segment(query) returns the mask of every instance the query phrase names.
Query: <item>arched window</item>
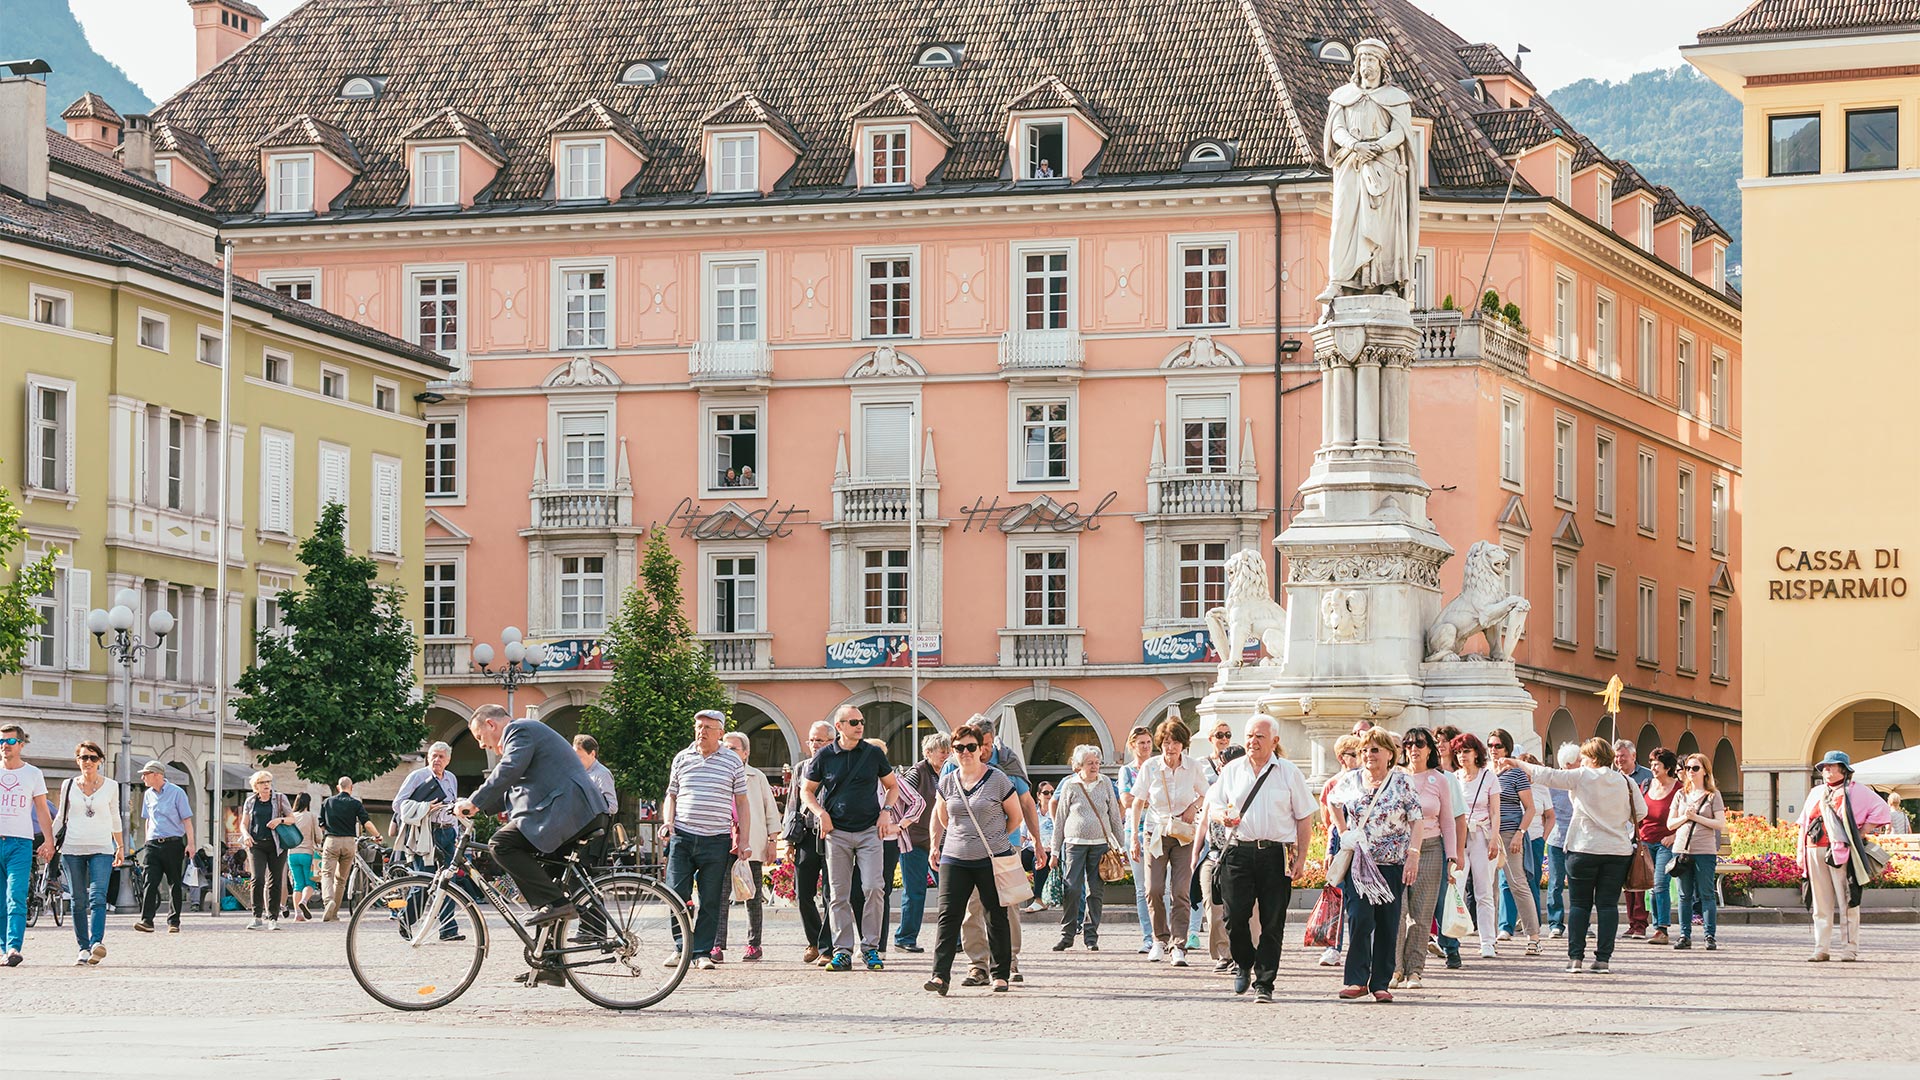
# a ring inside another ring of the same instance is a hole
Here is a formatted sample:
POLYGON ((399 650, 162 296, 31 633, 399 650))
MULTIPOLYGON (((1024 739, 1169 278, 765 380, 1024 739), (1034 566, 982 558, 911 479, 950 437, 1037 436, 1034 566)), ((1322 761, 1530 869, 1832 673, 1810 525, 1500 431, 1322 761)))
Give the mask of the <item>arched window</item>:
POLYGON ((927 67, 948 67, 955 66, 958 62, 954 51, 945 45, 931 45, 922 49, 917 60, 918 66, 927 67))
POLYGON ((1316 50, 1316 55, 1319 60, 1326 63, 1352 63, 1353 55, 1349 47, 1340 41, 1332 40, 1320 42, 1316 50))
POLYGON ((660 76, 659 70, 651 63, 643 61, 629 64, 623 69, 619 80, 622 85, 635 86, 651 85, 657 82, 660 76))
POLYGON ((378 87, 373 79, 363 76, 355 76, 348 79, 342 84, 339 95, 344 100, 370 100, 378 95, 378 87))
POLYGON ((1188 163, 1196 165, 1226 164, 1229 160, 1226 150, 1220 143, 1204 142, 1193 147, 1189 152, 1187 159, 1188 163))

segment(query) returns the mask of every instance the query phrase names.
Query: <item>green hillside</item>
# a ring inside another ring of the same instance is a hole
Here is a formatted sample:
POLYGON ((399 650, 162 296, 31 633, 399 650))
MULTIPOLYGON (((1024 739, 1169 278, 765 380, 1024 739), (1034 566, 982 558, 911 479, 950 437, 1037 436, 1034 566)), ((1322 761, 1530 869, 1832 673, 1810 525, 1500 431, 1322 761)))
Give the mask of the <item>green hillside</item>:
POLYGON ((0 0, 0 58, 45 58, 54 69, 48 78, 48 123, 61 130, 60 112, 86 91, 98 92, 121 114, 144 112, 152 108, 153 103, 121 70, 94 51, 66 0, 0 0))
POLYGON ((1741 174, 1741 108, 1736 99, 1689 67, 1638 73, 1623 83, 1582 80, 1548 94, 1549 101, 1581 132, 1594 140, 1608 155, 1630 160, 1652 181, 1669 185, 1690 203, 1701 205, 1734 237, 1728 258, 1729 268, 1739 265, 1741 245, 1739 178, 1741 174))

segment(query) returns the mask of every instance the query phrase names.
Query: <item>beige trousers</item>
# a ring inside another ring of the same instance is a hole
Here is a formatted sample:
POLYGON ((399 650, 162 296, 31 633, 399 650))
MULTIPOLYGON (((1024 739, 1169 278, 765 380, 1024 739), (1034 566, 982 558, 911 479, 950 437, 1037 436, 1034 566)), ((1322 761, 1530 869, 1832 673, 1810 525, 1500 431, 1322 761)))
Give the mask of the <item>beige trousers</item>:
POLYGON ((1849 867, 1836 867, 1827 864, 1819 849, 1810 847, 1807 870, 1812 902, 1812 920, 1816 954, 1836 954, 1849 959, 1857 958, 1861 912, 1859 907, 1847 907, 1849 867))
POLYGON ((340 837, 328 836, 324 843, 325 864, 323 878, 327 894, 323 921, 336 921, 356 855, 357 843, 355 837, 340 837))
MULTIPOLYGON (((984 909, 978 894, 974 893, 970 897, 961 929, 962 947, 968 959, 970 969, 985 973, 992 969, 984 909)), ((1010 970, 1018 971, 1022 941, 1021 916, 1018 906, 1009 906, 1008 921, 1011 964, 1010 970)))

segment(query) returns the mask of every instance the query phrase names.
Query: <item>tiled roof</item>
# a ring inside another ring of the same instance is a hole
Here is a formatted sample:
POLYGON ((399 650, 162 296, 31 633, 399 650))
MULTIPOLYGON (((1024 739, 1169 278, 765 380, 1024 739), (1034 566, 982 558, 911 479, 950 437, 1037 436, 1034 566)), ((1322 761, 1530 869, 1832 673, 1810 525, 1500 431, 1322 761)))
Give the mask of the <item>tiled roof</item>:
POLYGON ((261 37, 157 109, 156 116, 204 136, 226 172, 206 201, 233 215, 251 214, 264 193, 256 154, 262 140, 297 116, 330 125, 359 152, 363 172, 335 204, 343 214, 398 212, 409 186, 403 136, 440 108, 486 118, 506 163, 474 214, 551 206, 547 129, 556 117, 590 99, 629 118, 648 148, 648 164, 617 201, 622 205, 679 204, 702 199, 701 123, 711 116, 784 125, 804 153, 772 198, 828 200, 852 196, 849 118, 866 108, 909 108, 939 120, 951 143, 930 193, 1007 191, 1006 108, 1033 95, 1077 103, 1107 129, 1104 147, 1082 186, 1232 183, 1325 171, 1318 152, 1327 94, 1350 76, 1347 65, 1322 63, 1308 50, 1308 40, 1382 38, 1392 47, 1388 76, 1412 95, 1414 115, 1432 121, 1431 187, 1462 194, 1504 190, 1510 169, 1473 117, 1488 106, 1460 82, 1492 64, 1498 50, 1475 48, 1407 0, 1020 0, 839 0, 825 6, 754 0, 729 3, 643 4, 627 0, 491 0, 483 5, 424 0, 309 0, 270 26, 261 37), (1185 151, 1204 139, 1235 144, 1233 169, 1183 174, 1185 151), (385 75, 384 91, 373 100, 341 101, 336 92, 345 76, 372 71, 385 75), (618 76, 636 55, 662 58, 669 73, 649 86, 620 85, 618 76), (964 44, 964 62, 954 67, 920 68, 914 42, 964 44))
POLYGON ((900 85, 896 84, 887 88, 852 112, 849 119, 855 121, 894 119, 913 119, 922 124, 943 141, 951 146, 953 139, 945 126, 924 101, 900 85))
POLYGON ((1731 245, 1732 237, 1703 206, 1692 205, 1687 208, 1688 213, 1696 220, 1693 236, 1696 241, 1712 236, 1717 236, 1731 245))
POLYGON ((216 2, 264 22, 269 18, 268 13, 246 0, 188 0, 188 6, 200 6, 207 3, 216 2))
POLYGON ((1572 141, 1567 128, 1556 132, 1556 126, 1543 111, 1527 106, 1518 108, 1494 110, 1474 114, 1474 119, 1489 140, 1502 154, 1511 155, 1523 153, 1558 136, 1572 141))
POLYGON ((357 170, 361 167, 361 159, 352 141, 343 130, 330 123, 303 113, 270 132, 257 145, 258 149, 318 148, 325 150, 346 165, 357 170))
POLYGON ((746 90, 703 116, 700 121, 702 126, 765 125, 797 152, 804 152, 806 143, 783 113, 768 103, 759 94, 746 90))
POLYGON ((148 202, 164 204, 173 210, 205 219, 209 217, 209 208, 156 181, 125 170, 120 160, 76 142, 57 130, 49 129, 47 135, 50 164, 56 171, 77 176, 90 182, 105 183, 136 192, 148 202))
POLYGON ((483 122, 453 107, 446 107, 402 134, 402 141, 465 140, 503 164, 505 159, 495 135, 483 122))
POLYGON ((1653 190, 1657 197, 1654 220, 1658 223, 1677 215, 1693 216, 1691 208, 1669 187, 1663 184, 1654 186, 1653 190))
MULTIPOLYGON (((110 264, 131 267, 161 276, 217 297, 223 288, 221 266, 199 259, 77 205, 57 198, 34 203, 0 188, 0 238, 110 264)), ((447 370, 447 362, 435 353, 313 306, 287 297, 247 279, 235 277, 234 292, 235 303, 266 310, 293 323, 412 361, 447 370)))
POLYGON ((124 124, 123 118, 108 103, 102 96, 90 91, 85 93, 62 112, 61 117, 66 120, 91 119, 106 121, 117 125, 124 124))
POLYGON ((1503 76, 1517 81, 1530 88, 1534 85, 1522 72, 1520 68, 1496 46, 1488 43, 1473 43, 1456 47, 1455 52, 1469 74, 1477 76, 1503 76))
POLYGON ((1829 36, 1855 32, 1883 32, 1920 30, 1920 0, 1757 0, 1742 13, 1726 23, 1700 32, 1698 36, 1702 44, 1725 44, 1744 39, 1829 36))
POLYGON ((213 154, 203 139, 164 120, 156 120, 151 127, 152 146, 156 154, 165 153, 176 154, 189 163, 211 181, 217 182, 221 174, 213 154))
POLYGON ((1623 159, 1614 159, 1618 171, 1613 185, 1612 198, 1617 201, 1637 191, 1647 191, 1657 195, 1654 186, 1630 162, 1623 159))

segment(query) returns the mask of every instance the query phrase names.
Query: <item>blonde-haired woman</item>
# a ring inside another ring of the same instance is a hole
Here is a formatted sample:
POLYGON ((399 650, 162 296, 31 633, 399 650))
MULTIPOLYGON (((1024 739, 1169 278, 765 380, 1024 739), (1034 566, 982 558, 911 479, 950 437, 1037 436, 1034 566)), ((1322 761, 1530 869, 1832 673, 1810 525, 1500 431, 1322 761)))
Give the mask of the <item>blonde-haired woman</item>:
POLYGON ((286 868, 286 854, 275 831, 279 825, 297 825, 292 804, 287 797, 273 790, 273 774, 263 770, 253 774, 249 781, 251 792, 241 806, 239 815, 241 844, 250 854, 254 917, 247 929, 278 930, 278 918, 283 900, 283 878, 286 868), (262 903, 270 896, 270 905, 262 903))
POLYGON ((1696 897, 1701 907, 1706 950, 1716 949, 1717 899, 1714 888, 1720 832, 1725 828, 1724 802, 1717 789, 1707 758, 1701 753, 1688 753, 1680 768, 1681 789, 1671 802, 1667 825, 1674 830, 1671 840, 1676 865, 1670 874, 1680 880, 1679 937, 1672 948, 1691 949, 1692 911, 1696 897))

